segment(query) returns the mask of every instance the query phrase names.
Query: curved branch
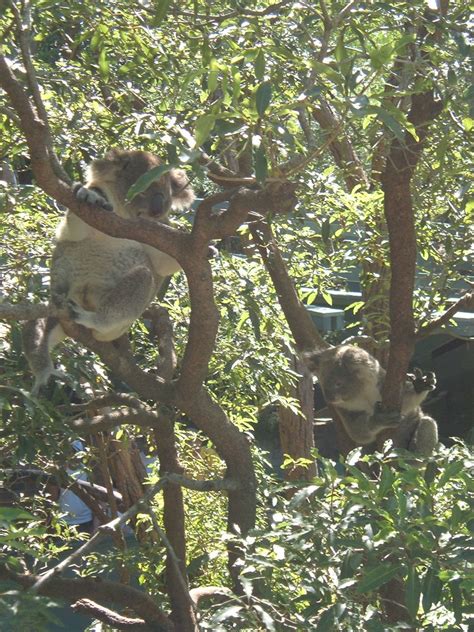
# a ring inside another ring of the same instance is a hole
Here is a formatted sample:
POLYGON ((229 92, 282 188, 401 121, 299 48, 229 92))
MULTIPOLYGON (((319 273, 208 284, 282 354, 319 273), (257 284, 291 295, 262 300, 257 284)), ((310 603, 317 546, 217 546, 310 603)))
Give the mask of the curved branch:
POLYGON ((425 323, 422 323, 416 333, 416 339, 419 340, 429 336, 444 325, 448 323, 455 314, 465 308, 472 310, 474 310, 474 292, 469 292, 460 298, 441 315, 425 323))
POLYGON ((289 274, 282 256, 274 237, 269 223, 261 220, 250 223, 250 230, 276 290, 278 299, 298 348, 301 351, 319 348, 326 348, 330 346, 324 340, 318 331, 305 307, 298 297, 292 280, 289 274))
POLYGON ((197 606, 201 600, 208 598, 217 597, 219 601, 225 601, 231 598, 237 598, 230 589, 222 586, 202 586, 190 590, 190 597, 197 606))
POLYGON ((96 434, 125 424, 136 425, 141 427, 160 428, 160 417, 151 411, 142 410, 138 411, 122 410, 124 411, 114 411, 108 414, 95 417, 91 419, 76 419, 71 422, 71 426, 80 433, 89 434, 96 434))
POLYGON ((124 630, 131 632, 151 632, 151 628, 146 623, 143 619, 139 619, 126 617, 100 605, 89 599, 81 599, 72 605, 71 609, 75 612, 81 613, 103 622, 111 626, 115 629, 124 630))
POLYGON ((26 72, 28 82, 38 114, 44 125, 44 137, 51 164, 56 176, 68 184, 71 184, 71 180, 59 162, 54 151, 53 142, 47 114, 42 98, 38 82, 31 55, 31 8, 28 0, 23 0, 23 5, 24 17, 23 19, 14 1, 10 3, 15 16, 23 61, 26 72))
MULTIPOLYGON (((54 577, 39 590, 39 594, 51 597, 67 603, 71 603, 84 598, 97 599, 126 608, 132 608, 140 618, 141 617, 154 632, 173 632, 174 628, 165 614, 155 603, 153 599, 139 590, 114 581, 95 578, 70 578, 54 577)), ((27 589, 31 589, 40 579, 39 575, 17 573, 9 569, 5 565, 0 565, 0 579, 12 581, 27 589)))

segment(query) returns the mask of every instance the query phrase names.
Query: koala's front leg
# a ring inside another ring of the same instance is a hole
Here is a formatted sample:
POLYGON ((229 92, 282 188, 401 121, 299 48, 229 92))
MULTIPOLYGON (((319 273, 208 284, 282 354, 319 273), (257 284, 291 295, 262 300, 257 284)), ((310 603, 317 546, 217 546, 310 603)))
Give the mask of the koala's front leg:
POLYGON ((92 187, 90 188, 86 187, 80 183, 73 183, 73 191, 77 199, 81 202, 85 202, 92 205, 96 205, 107 211, 112 211, 113 207, 106 198, 104 193, 96 187, 92 187))
POLYGON ((372 443, 381 431, 391 428, 396 428, 400 423, 400 414, 396 412, 382 412, 380 408, 380 401, 371 416, 368 412, 363 411, 357 412, 340 410, 342 420, 349 435, 358 445, 366 445, 372 443))
POLYGON ((434 390, 436 386, 436 377, 434 373, 430 372, 424 374, 419 368, 415 368, 413 373, 407 375, 407 380, 405 383, 402 402, 402 414, 407 414, 417 409, 425 399, 430 391, 434 390))

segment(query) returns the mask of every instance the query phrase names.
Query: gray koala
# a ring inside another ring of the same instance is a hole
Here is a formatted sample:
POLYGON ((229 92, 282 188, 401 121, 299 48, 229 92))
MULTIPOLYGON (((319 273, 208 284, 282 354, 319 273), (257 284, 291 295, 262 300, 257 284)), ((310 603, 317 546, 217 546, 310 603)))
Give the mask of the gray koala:
POLYGON ((401 414, 388 414, 380 411, 381 393, 385 372, 375 358, 365 351, 353 345, 340 345, 323 350, 305 354, 305 360, 311 372, 316 375, 322 388, 326 401, 336 407, 345 428, 351 439, 359 445, 371 444, 382 430, 393 428, 398 429, 393 444, 397 447, 403 447, 422 455, 429 456, 433 451, 438 441, 437 423, 422 411, 420 406, 429 392, 435 388, 436 381, 433 373, 424 374, 418 369, 407 376, 402 399, 401 414))
MULTIPOLYGON (((51 266, 51 303, 57 308, 65 308, 73 321, 90 329, 96 340, 111 341, 121 336, 143 312, 154 298, 164 278, 180 270, 178 262, 168 255, 152 247, 135 241, 111 237, 90 226, 68 210, 58 228, 51 266)), ((158 157, 148 152, 112 149, 103 159, 94 160, 87 169, 85 186, 76 183, 74 190, 78 199, 101 207, 128 219, 147 217, 167 224, 169 211, 191 206, 195 195, 183 171, 175 168, 164 174, 130 202, 126 201, 127 192, 140 176, 163 163, 158 157)), ((66 337, 57 318, 50 317, 26 323, 23 332, 24 351, 35 378, 32 394, 36 395, 52 374, 56 374, 50 356, 51 349, 66 337)))

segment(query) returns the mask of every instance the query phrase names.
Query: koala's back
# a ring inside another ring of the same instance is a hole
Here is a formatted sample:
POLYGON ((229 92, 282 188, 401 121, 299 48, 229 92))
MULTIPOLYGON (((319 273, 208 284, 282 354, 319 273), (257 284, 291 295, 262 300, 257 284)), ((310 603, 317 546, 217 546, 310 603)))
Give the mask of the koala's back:
POLYGON ((131 240, 117 239, 100 234, 97 238, 89 238, 79 241, 59 241, 53 253, 51 272, 51 291, 53 302, 58 302, 62 298, 71 299, 86 309, 95 309, 97 302, 104 293, 114 288, 121 279, 133 268, 143 265, 150 269, 150 259, 140 244, 131 240))

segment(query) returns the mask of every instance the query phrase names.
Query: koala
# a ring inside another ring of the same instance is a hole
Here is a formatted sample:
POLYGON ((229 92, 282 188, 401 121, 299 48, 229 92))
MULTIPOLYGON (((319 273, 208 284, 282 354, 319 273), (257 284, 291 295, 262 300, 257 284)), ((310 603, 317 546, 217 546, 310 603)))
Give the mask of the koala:
POLYGON ((423 375, 419 369, 408 375, 404 387, 400 415, 396 413, 385 413, 380 410, 381 400, 381 390, 386 373, 375 358, 365 351, 353 345, 341 345, 304 355, 309 369, 319 379, 326 401, 336 407, 345 428, 351 439, 359 445, 366 445, 372 443, 381 431, 392 428, 398 428, 394 442, 395 447, 402 447, 428 457, 433 451, 438 441, 437 425, 435 421, 421 410, 420 406, 429 392, 435 388, 436 382, 433 372, 423 375))
MULTIPOLYGON (((50 301, 53 306, 66 312, 73 321, 90 329, 95 339, 101 341, 112 341, 121 336, 144 311, 155 296, 164 278, 180 270, 180 266, 174 258, 150 246, 131 240, 111 237, 90 226, 68 210, 58 228, 51 266, 50 301)), ((183 170, 176 169, 164 174, 130 202, 126 201, 127 192, 139 177, 162 163, 158 157, 149 152, 112 149, 101 159, 94 160, 86 170, 86 185, 74 184, 74 191, 78 200, 97 205, 126 219, 145 217, 167 224, 169 211, 190 207, 195 197, 183 170)), ((56 374, 50 356, 51 349, 67 336, 56 317, 27 322, 23 332, 24 351, 35 378, 32 394, 36 395, 52 374, 56 374)))

